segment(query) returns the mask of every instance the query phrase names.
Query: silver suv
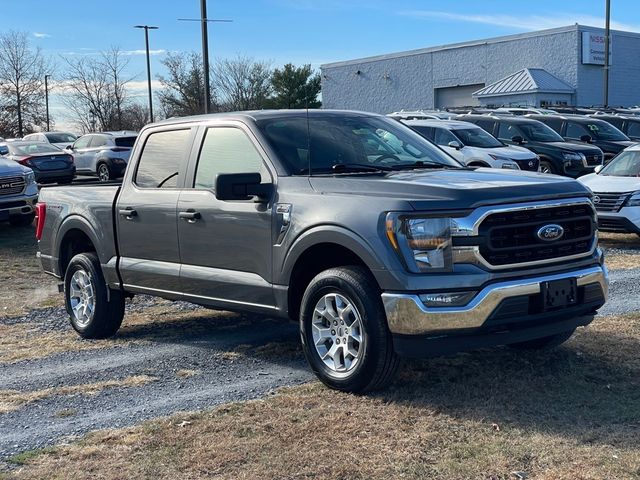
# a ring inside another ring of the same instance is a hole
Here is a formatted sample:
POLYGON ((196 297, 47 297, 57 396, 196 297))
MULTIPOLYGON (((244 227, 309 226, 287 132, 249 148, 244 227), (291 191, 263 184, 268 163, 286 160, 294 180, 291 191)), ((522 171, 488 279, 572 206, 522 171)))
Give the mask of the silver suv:
POLYGON ((98 176, 100 181, 106 182, 123 176, 126 168, 133 145, 137 136, 137 132, 126 131, 107 132, 87 134, 79 138, 65 150, 74 156, 77 174, 84 175, 98 176))
MULTIPOLYGON (((34 218, 34 211, 38 196, 38 190, 33 171, 25 166, 1 156, 0 157, 0 222, 9 221, 12 225, 19 226, 25 226, 31 224, 34 218)), ((4 147, 0 145, 0 152, 4 147)))

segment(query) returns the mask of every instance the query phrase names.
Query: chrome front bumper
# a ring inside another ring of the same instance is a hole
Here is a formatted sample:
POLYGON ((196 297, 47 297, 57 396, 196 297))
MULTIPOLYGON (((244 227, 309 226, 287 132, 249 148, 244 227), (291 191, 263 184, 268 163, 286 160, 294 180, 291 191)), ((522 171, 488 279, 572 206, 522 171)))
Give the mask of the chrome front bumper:
POLYGON ((503 300, 513 297, 540 294, 541 290, 540 283, 568 278, 576 278, 578 287, 599 283, 606 300, 608 296, 608 273, 605 266, 597 266, 584 269, 563 273, 495 283, 489 285, 482 289, 466 306, 456 307, 426 307, 417 294, 393 293, 383 293, 382 298, 387 317, 388 325, 391 333, 405 335, 426 335, 481 327, 503 300))

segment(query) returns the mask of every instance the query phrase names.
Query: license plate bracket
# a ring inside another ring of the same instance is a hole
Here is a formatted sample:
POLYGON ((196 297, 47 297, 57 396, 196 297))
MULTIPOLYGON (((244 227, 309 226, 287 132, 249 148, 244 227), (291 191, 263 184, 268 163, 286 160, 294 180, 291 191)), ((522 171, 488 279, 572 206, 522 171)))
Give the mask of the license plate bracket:
POLYGON ((567 278, 565 279, 556 280, 541 283, 541 292, 543 299, 544 310, 548 310, 555 309, 577 304, 578 300, 577 278, 567 278))

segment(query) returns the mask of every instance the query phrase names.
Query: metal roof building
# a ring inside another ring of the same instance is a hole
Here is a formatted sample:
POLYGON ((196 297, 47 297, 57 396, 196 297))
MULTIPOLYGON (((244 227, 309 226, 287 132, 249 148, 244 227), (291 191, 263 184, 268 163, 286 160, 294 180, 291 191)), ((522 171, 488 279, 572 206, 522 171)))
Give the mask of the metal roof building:
MULTIPOLYGON (((603 29, 577 25, 383 55, 321 65, 323 105, 327 108, 352 109, 386 113, 403 109, 429 109, 477 105, 502 106, 602 105, 603 98, 604 33, 603 29)), ((640 33, 611 31, 609 106, 634 106, 640 104, 640 33)))

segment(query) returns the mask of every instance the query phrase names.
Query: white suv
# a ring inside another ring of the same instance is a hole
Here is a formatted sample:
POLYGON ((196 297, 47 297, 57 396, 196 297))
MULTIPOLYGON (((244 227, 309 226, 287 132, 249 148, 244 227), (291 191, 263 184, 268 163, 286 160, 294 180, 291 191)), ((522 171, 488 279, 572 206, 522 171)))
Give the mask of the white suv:
POLYGON ((442 120, 402 120, 402 122, 429 140, 433 142, 462 163, 468 166, 497 168, 518 169, 537 172, 539 168, 539 159, 536 154, 525 148, 514 146, 507 146, 478 126, 464 121, 442 120))
POLYGON ((626 149, 617 156, 605 167, 600 166, 596 167, 596 173, 588 174, 577 179, 594 191, 593 202, 598 215, 598 229, 602 231, 625 233, 635 233, 640 235, 640 143, 626 149))

